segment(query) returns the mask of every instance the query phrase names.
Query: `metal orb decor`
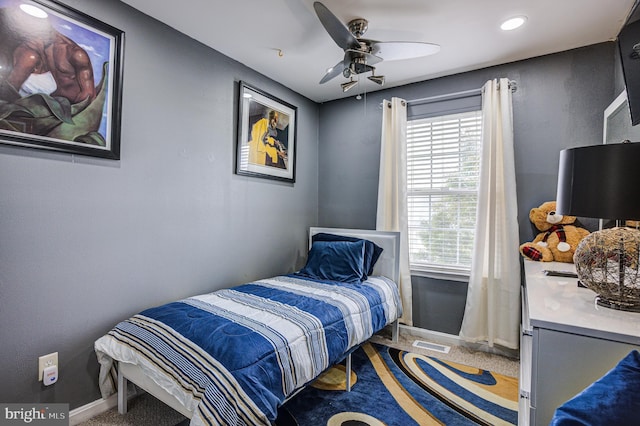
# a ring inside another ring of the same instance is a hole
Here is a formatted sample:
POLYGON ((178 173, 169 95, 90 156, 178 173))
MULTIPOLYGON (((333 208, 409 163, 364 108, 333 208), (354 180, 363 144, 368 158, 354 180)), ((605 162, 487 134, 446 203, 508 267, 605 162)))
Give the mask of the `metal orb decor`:
POLYGON ((626 227, 616 227, 591 233, 580 242, 574 254, 574 261, 579 279, 585 286, 598 294, 597 299, 598 305, 620 310, 640 312, 640 276, 639 272, 640 238, 640 231, 626 227))

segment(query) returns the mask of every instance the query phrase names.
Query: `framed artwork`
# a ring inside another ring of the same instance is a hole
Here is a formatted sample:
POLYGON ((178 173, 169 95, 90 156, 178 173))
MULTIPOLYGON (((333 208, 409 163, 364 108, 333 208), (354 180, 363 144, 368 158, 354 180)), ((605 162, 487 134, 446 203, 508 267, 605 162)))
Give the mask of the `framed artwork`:
POLYGON ((122 31, 71 8, 50 0, 0 0, 0 143, 24 146, 113 159, 120 159, 120 121, 124 35, 122 31))
POLYGON ((297 108, 262 91, 240 82, 239 99, 237 152, 236 153, 236 174, 245 175, 291 182, 295 182, 296 126, 296 118, 297 108))

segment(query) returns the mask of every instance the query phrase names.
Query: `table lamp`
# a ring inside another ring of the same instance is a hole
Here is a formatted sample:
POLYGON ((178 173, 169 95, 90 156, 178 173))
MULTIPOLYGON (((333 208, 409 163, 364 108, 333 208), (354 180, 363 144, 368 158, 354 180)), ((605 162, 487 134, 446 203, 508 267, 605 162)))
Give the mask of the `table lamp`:
POLYGON ((640 220, 640 191, 637 184, 640 179, 640 143, 630 143, 626 141, 622 143, 579 147, 562 150, 560 154, 557 194, 557 213, 575 216, 615 220, 617 226, 591 233, 580 242, 574 254, 576 272, 581 283, 598 294, 596 300, 598 305, 621 310, 640 312, 640 277, 639 273, 640 231, 626 226, 627 220, 640 220))

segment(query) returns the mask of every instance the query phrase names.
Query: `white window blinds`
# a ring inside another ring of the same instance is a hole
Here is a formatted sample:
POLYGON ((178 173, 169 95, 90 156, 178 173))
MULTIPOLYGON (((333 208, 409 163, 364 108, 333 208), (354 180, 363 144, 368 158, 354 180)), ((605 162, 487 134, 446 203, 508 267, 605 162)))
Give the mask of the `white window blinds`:
POLYGON ((481 110, 410 120, 407 125, 407 170, 410 262, 413 270, 458 275, 468 274, 471 264, 476 212, 480 163, 481 135, 481 110))

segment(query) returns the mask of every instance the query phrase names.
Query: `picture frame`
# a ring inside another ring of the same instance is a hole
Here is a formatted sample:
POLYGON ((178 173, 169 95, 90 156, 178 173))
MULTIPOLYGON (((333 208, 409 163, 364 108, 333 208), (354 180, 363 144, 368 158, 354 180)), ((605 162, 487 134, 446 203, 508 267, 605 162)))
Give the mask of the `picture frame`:
POLYGON ((0 88, 0 143, 119 160, 124 37, 124 32, 93 17, 52 0, 0 0, 0 88))
POLYGON ((241 81, 239 85, 237 136, 236 147, 236 174, 295 183, 296 151, 297 107, 286 102, 241 81))
POLYGON ((603 129, 603 144, 612 143, 622 143, 625 139, 634 142, 640 141, 640 126, 633 126, 631 120, 629 105, 626 90, 623 90, 609 106, 604 110, 603 129))

